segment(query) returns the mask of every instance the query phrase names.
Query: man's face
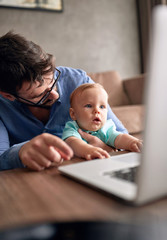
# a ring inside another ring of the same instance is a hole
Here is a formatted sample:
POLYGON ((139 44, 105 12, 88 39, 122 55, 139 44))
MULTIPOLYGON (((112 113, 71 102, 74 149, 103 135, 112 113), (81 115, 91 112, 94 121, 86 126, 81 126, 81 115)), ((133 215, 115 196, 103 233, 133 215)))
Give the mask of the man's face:
POLYGON ((77 121, 78 124, 80 128, 85 130, 92 131, 96 131, 100 129, 105 123, 107 119, 107 108, 108 96, 104 89, 96 87, 94 88, 90 88, 85 90, 81 93, 77 94, 74 99, 73 111, 73 115, 72 119, 77 121))
POLYGON ((32 85, 28 82, 25 81, 22 86, 18 93, 17 93, 19 101, 25 102, 26 103, 28 102, 34 104, 38 103, 43 97, 47 96, 45 100, 43 101, 41 105, 44 106, 51 106, 59 97, 59 93, 58 95, 56 84, 54 86, 55 81, 54 77, 54 73, 48 73, 44 75, 43 76, 43 81, 42 85, 41 83, 37 81, 32 84, 32 85))

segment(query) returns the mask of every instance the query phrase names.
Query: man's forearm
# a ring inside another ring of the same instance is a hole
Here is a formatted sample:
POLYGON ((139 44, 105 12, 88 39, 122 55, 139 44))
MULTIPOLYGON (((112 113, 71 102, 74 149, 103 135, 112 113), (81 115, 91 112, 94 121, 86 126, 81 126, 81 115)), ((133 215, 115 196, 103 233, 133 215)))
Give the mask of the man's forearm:
POLYGON ((19 157, 18 153, 21 147, 24 143, 20 143, 22 144, 18 144, 13 146, 0 155, 0 170, 6 170, 16 168, 23 168, 24 166, 20 160, 19 157))

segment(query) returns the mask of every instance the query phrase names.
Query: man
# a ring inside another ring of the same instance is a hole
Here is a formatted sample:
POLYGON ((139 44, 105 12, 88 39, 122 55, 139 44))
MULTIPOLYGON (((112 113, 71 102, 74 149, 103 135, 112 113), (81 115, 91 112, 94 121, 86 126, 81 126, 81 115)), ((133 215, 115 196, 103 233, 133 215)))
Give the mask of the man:
MULTIPOLYGON (((60 139, 66 122, 71 119, 69 113, 70 104, 69 103, 70 94, 75 88, 84 83, 91 83, 93 82, 84 71, 65 67, 55 67, 55 60, 53 56, 44 52, 41 47, 19 35, 9 32, 0 38, 0 170, 21 167, 27 167, 31 169, 39 171, 51 166, 54 163, 61 163, 62 159, 67 160, 71 159, 73 153, 67 144, 60 139)), ((100 147, 108 151, 112 150, 100 140, 86 133, 82 133, 84 138, 93 145, 100 147)), ((109 108, 108 111, 108 118, 112 118, 116 125, 118 131, 127 132, 120 122, 109 108)))

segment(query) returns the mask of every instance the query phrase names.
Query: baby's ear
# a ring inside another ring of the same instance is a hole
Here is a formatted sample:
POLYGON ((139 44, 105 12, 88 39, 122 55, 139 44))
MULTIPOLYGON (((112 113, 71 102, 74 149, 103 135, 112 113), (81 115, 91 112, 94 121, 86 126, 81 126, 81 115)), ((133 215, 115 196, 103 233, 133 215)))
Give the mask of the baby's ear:
POLYGON ((73 108, 70 108, 69 112, 70 114, 71 119, 75 121, 76 120, 75 113, 73 108))

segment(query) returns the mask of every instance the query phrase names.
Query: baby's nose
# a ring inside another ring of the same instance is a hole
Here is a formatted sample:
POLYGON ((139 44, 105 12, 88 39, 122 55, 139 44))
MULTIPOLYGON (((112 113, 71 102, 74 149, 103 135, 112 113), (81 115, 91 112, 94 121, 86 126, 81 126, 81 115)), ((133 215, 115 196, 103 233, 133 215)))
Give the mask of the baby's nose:
POLYGON ((95 113, 100 113, 100 111, 98 107, 97 106, 94 110, 95 113))

